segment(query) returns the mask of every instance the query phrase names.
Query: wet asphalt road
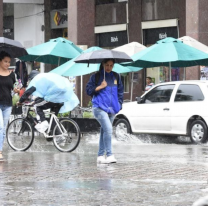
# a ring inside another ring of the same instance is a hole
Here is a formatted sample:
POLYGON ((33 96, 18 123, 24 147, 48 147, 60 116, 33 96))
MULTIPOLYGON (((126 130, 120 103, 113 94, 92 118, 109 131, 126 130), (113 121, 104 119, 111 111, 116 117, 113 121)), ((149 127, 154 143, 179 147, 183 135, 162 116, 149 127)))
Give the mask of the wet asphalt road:
POLYGON ((96 155, 98 147, 98 135, 85 135, 76 151, 69 153, 62 153, 57 150, 51 142, 47 142, 43 137, 37 137, 31 148, 26 152, 15 152, 8 147, 7 143, 5 143, 4 152, 7 162, 0 163, 0 205, 49 205, 54 206, 58 205, 99 206, 111 205, 116 206, 187 206, 191 205, 199 198, 205 196, 208 192, 208 144, 198 145, 192 145, 188 139, 171 139, 145 135, 135 136, 131 136, 122 141, 113 140, 113 145, 114 153, 118 161, 116 164, 104 165, 97 165, 96 160, 96 155))

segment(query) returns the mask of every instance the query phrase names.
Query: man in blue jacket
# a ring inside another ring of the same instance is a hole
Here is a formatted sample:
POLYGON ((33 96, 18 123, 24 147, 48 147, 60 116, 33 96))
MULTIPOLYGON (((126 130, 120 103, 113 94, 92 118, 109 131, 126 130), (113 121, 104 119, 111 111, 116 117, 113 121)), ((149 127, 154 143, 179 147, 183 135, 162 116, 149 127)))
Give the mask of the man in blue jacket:
POLYGON ((95 117, 101 126, 100 134, 99 147, 97 162, 103 164, 110 163, 114 163, 117 161, 112 153, 112 149, 111 142, 113 127, 112 129, 112 124, 116 114, 121 110, 123 101, 123 87, 122 82, 120 76, 116 73, 112 71, 115 62, 114 59, 106 59, 101 63, 99 73, 92 75, 86 87, 86 91, 88 95, 93 97, 92 99, 93 109, 93 113, 95 117))

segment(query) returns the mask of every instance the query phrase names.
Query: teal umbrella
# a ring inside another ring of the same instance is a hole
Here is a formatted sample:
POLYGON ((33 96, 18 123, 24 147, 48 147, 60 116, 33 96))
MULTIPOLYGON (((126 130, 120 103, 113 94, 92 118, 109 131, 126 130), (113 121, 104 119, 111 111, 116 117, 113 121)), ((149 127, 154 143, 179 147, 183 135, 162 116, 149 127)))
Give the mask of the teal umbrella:
MULTIPOLYGON (((79 76, 88 74, 98 71, 99 69, 100 64, 89 64, 89 65, 86 63, 75 63, 74 60, 78 57, 75 57, 75 58, 63 64, 50 72, 51 73, 55 73, 64 76, 79 76)), ((131 72, 131 70, 127 67, 122 66, 118 64, 115 64, 113 70, 114 71, 118 73, 124 73, 131 72)), ((98 50, 102 50, 101 49, 100 47, 92 47, 88 49, 82 52, 82 53, 86 53, 91 52, 98 50)))
POLYGON ((49 64, 53 64, 60 65, 77 56, 83 51, 72 42, 64 38, 60 37, 58 38, 49 40, 49 41, 39 45, 27 49, 28 55, 18 58, 24 61, 34 61, 41 62, 49 64))
MULTIPOLYGON (((151 67, 165 66, 169 66, 169 68, 174 67, 187 67, 199 65, 208 65, 208 54, 205 53, 192 47, 185 44, 182 41, 169 37, 159 41, 155 44, 132 56, 132 58, 134 62, 130 63, 126 63, 125 65, 136 67, 142 67, 146 68, 151 67)), ((170 81, 171 79, 171 74, 170 76, 170 81)))

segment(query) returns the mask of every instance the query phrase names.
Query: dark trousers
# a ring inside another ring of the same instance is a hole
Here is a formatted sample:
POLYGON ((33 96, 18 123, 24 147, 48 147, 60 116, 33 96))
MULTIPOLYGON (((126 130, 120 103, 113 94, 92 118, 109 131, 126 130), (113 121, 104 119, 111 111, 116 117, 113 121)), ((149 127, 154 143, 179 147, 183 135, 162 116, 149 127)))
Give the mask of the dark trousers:
POLYGON ((46 120, 43 110, 45 110, 51 108, 51 111, 55 112, 55 116, 56 115, 58 114, 60 109, 63 105, 62 103, 54 103, 45 101, 43 98, 36 98, 35 101, 34 107, 36 111, 37 116, 37 120, 42 122, 46 120))

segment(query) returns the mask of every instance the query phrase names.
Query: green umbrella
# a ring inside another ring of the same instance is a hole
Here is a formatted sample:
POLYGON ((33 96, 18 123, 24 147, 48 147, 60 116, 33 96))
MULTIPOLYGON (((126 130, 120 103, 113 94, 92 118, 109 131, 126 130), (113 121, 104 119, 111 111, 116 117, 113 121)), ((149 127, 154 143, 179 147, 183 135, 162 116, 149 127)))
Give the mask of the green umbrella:
MULTIPOLYGON (((182 41, 172 38, 173 37, 169 37, 159 41, 155 44, 132 56, 132 58, 134 62, 130 63, 126 63, 125 65, 136 67, 142 67, 146 68, 151 67, 165 66, 169 66, 169 68, 174 67, 186 67, 200 65, 208 65, 208 54, 205 53, 192 47, 185 44, 184 45, 182 41)), ((171 74, 170 76, 170 81, 171 79, 171 74)))
MULTIPOLYGON (((79 76, 89 74, 93 72, 98 71, 99 69, 100 64, 89 64, 89 65, 86 63, 75 63, 74 60, 78 57, 76 57, 65 63, 51 71, 49 72, 54 73, 64 76, 79 76)), ((114 71, 118 73, 124 73, 131 72, 131 70, 127 67, 122 66, 118 64, 115 64, 113 70, 114 71)), ((98 50, 102 50, 101 49, 100 47, 90 47, 90 48, 82 52, 82 53, 86 53, 91 52, 98 50)))
POLYGON ((52 39, 49 41, 39 45, 27 49, 28 55, 20 57, 21 60, 26 61, 34 61, 41 62, 49 64, 55 64, 60 65, 77 56, 83 51, 72 42, 64 38, 58 37, 60 38, 52 39))

